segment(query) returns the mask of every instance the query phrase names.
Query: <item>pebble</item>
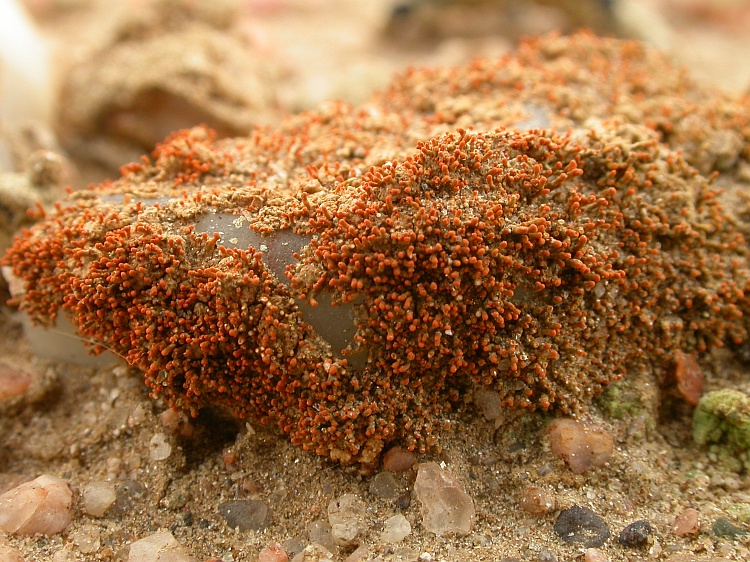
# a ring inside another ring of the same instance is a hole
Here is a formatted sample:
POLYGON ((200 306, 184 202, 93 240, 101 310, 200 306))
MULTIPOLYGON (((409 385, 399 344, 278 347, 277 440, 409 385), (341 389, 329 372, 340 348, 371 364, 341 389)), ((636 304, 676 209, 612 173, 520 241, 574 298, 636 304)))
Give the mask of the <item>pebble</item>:
POLYGON ((308 545, 299 553, 293 557, 291 562, 321 562, 334 560, 334 554, 321 545, 316 543, 308 545))
POLYGON ((494 420, 500 417, 503 413, 502 398, 498 392, 486 390, 478 390, 474 395, 474 402, 479 408, 486 419, 490 421, 494 420))
POLYGON ((308 529, 308 534, 310 543, 319 544, 332 553, 338 553, 339 548, 334 539, 330 525, 327 520, 318 520, 311 523, 308 529))
POLYGON ((411 504, 412 495, 410 490, 406 490, 396 498, 396 506, 401 510, 405 510, 409 508, 411 504))
POLYGON ((0 529, 12 534, 27 535, 41 534, 46 535, 53 535, 61 532, 70 522, 72 518, 72 492, 65 481, 56 477, 48 475, 42 475, 36 479, 22 484, 0 495, 0 529))
POLYGON ((307 543, 300 537, 294 537, 287 540, 282 543, 282 547, 283 547, 288 556, 293 557, 304 549, 307 543))
POLYGON ((344 494, 329 503, 327 513, 332 535, 337 545, 344 546, 350 546, 358 544, 358 538, 363 529, 363 519, 366 511, 366 507, 363 501, 355 495, 351 494, 344 494))
POLYGON ((370 481, 369 490, 372 494, 381 499, 388 500, 396 498, 399 492, 399 487, 393 474, 388 471, 384 471, 375 475, 370 481))
POLYGON ((609 562, 609 557, 602 551, 596 548, 588 548, 584 554, 584 562, 609 562))
POLYGON ((256 531, 264 529, 270 525, 272 518, 270 507, 265 501, 259 500, 234 500, 219 504, 218 511, 225 520, 228 526, 243 532, 251 530, 256 531))
POLYGON ((190 421, 186 413, 180 410, 174 408, 170 408, 159 414, 158 418, 162 425, 172 433, 188 439, 193 435, 195 430, 190 421))
POLYGON ((714 535, 718 536, 735 538, 747 536, 749 534, 745 530, 735 525, 725 517, 719 517, 713 522, 712 528, 714 535))
POLYGON ((565 542, 571 544, 580 544, 585 547, 600 547, 606 542, 610 535, 609 528, 603 519, 589 508, 575 505, 560 512, 554 527, 555 533, 565 542))
POLYGON ((552 454, 558 458, 563 459, 574 474, 582 474, 595 467, 605 466, 613 454, 614 448, 614 438, 609 432, 598 429, 587 429, 582 423, 571 419, 559 418, 552 421, 548 428, 548 437, 552 454))
POLYGON ((404 515, 400 514, 397 514, 386 520, 384 524, 384 529, 380 536, 381 542, 388 543, 398 543, 405 539, 411 532, 411 525, 404 515))
POLYGON ((24 562, 23 555, 16 549, 9 546, 0 545, 0 559, 4 562, 24 562))
POLYGON ((632 548, 644 546, 647 542, 649 537, 653 531, 652 527, 648 521, 644 520, 638 520, 626 526, 619 534, 618 541, 621 545, 632 548))
POLYGON ((359 562, 366 559, 369 555, 369 548, 365 545, 360 545, 346 558, 344 562, 359 562))
POLYGON ((440 536, 453 533, 461 535, 469 534, 472 528, 475 511, 473 500, 465 490, 462 484, 449 473, 434 462, 419 463, 417 475, 414 485, 414 493, 422 505, 422 523, 426 530, 440 536))
POLYGON ((673 533, 678 536, 683 537, 691 535, 697 535, 699 532, 699 520, 698 522, 699 512, 693 508, 687 508, 676 516, 672 528, 673 533))
POLYGON ((110 482, 104 481, 94 481, 84 487, 82 494, 82 505, 83 509, 88 515, 99 518, 104 516, 107 511, 115 502, 117 498, 114 485, 110 482))
POLYGON ((675 377, 677 384, 677 389, 685 400, 693 406, 697 405, 702 394, 704 383, 702 371, 694 354, 688 354, 678 350, 674 352, 675 372, 675 377))
POLYGON ((31 384, 32 380, 31 376, 22 371, 0 362, 0 402, 23 395, 28 389, 31 384))
POLYGON ((149 443, 149 456, 152 461, 162 461, 168 459, 172 452, 172 445, 168 442, 167 437, 163 432, 154 434, 149 443))
POLYGON ((116 490, 116 501, 111 507, 111 515, 123 515, 135 508, 137 501, 143 498, 146 493, 146 488, 140 482, 133 480, 126 480, 117 485, 116 490))
POLYGON ((416 454, 401 447, 395 446, 388 450, 383 457, 383 467, 390 472, 403 472, 410 469, 417 462, 417 458, 416 454))
POLYGON ((271 543, 261 550, 258 555, 258 562, 288 562, 288 555, 284 548, 278 543, 271 543))
POLYGON ((184 548, 169 531, 160 531, 131 544, 129 553, 128 562, 195 562, 194 558, 188 555, 184 548))
POLYGON ((543 488, 536 486, 529 486, 520 492, 518 499, 519 507, 528 513, 535 515, 543 515, 553 512, 556 504, 554 495, 543 488))

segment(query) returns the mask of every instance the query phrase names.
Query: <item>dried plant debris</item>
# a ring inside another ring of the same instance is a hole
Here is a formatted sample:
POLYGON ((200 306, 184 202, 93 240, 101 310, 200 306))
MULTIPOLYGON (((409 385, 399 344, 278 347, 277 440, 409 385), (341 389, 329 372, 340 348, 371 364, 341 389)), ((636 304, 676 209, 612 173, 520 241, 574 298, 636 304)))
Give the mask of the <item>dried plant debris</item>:
POLYGON ((178 132, 140 162, 123 167, 121 179, 74 193, 18 238, 4 261, 25 284, 18 303, 35 322, 49 326, 60 314, 68 315, 84 337, 116 352, 145 373, 146 384, 172 406, 197 414, 206 405, 278 426, 296 444, 342 463, 374 464, 388 442, 422 452, 434 446, 452 408, 471 388, 498 392, 503 407, 578 413, 606 384, 669 361, 676 350, 694 354, 748 340, 748 251, 741 224, 722 206, 710 172, 739 189, 741 168, 750 159, 750 104, 697 86, 660 56, 638 44, 580 34, 567 38, 552 36, 524 43, 515 55, 456 68, 411 71, 361 108, 335 103, 288 119, 277 129, 256 128, 248 137, 217 141, 204 128, 178 132), (712 140, 730 135, 735 140, 729 153, 712 140))

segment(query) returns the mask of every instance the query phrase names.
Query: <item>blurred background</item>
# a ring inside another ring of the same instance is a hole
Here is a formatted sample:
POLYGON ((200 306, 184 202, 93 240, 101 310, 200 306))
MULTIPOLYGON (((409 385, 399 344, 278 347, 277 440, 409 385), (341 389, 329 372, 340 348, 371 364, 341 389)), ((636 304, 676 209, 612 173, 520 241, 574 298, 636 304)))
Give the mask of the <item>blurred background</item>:
POLYGON ((81 186, 116 176, 118 167, 147 153, 172 130, 203 123, 215 128, 221 136, 246 134, 253 126, 278 122, 284 114, 310 108, 330 98, 359 103, 387 82, 393 74, 410 66, 455 65, 475 57, 496 57, 514 48, 521 36, 588 28, 599 34, 643 40, 666 51, 697 79, 737 93, 750 90, 750 0, 211 0, 0 0, 0 222, 10 232, 26 219, 25 209, 36 201, 54 200, 65 185, 81 186))

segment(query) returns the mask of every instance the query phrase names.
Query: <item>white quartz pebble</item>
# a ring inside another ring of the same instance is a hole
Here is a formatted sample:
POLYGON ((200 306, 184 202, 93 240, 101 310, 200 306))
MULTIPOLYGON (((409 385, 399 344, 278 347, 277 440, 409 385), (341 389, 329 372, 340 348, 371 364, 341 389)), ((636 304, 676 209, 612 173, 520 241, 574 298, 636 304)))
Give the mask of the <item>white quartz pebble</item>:
POLYGON ((462 484, 447 471, 434 462, 419 463, 417 475, 414 486, 415 495, 422 505, 422 522, 426 530, 441 536, 448 534, 454 534, 465 535, 471 532, 475 512, 474 503, 462 484))
POLYGON ((404 515, 398 514, 391 517, 385 521, 383 531, 380 537, 381 542, 388 543, 398 543, 405 539, 411 532, 411 525, 404 515))
POLYGON ((83 508, 86 513, 94 517, 103 517, 107 511, 116 500, 116 493, 114 485, 110 482, 104 481, 93 481, 84 488, 82 496, 83 504, 83 508))
POLYGON ((188 555, 184 548, 169 531, 160 531, 131 544, 129 553, 128 562, 195 562, 194 558, 188 555))

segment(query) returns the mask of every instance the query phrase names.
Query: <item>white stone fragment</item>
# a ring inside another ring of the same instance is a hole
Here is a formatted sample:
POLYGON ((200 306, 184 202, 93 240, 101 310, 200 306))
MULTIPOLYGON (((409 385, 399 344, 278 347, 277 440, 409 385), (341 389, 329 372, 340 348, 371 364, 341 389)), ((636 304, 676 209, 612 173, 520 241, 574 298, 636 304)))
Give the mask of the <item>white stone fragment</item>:
POLYGON ((398 514, 391 517, 385 521, 383 531, 380 537, 381 542, 388 543, 398 543, 405 539, 411 532, 411 525, 404 515, 398 514))
POLYGON ((85 486, 82 493, 83 509, 87 514, 96 517, 103 517, 108 509, 116 500, 116 493, 114 485, 110 482, 102 481, 95 481, 85 486))
POLYGON ((344 494, 330 503, 328 507, 328 517, 332 532, 333 537, 336 543, 341 546, 350 546, 358 543, 358 537, 362 529, 365 510, 365 505, 358 497, 352 494, 344 494))
POLYGON ((56 477, 48 475, 43 475, 34 480, 20 485, 6 492, 0 496, 0 529, 13 534, 30 535, 36 534, 51 535, 61 532, 71 521, 72 492, 65 481, 56 477))
POLYGON ((319 544, 313 543, 308 545, 300 552, 292 558, 291 562, 328 562, 334 560, 334 554, 321 545, 319 544))
POLYGON ((451 534, 465 535, 471 532, 475 511, 473 500, 465 490, 463 485, 448 472, 444 470, 435 462, 419 463, 417 475, 414 486, 415 495, 422 505, 422 522, 426 530, 440 536, 451 534))
POLYGON ((162 433, 156 433, 151 439, 149 445, 149 456, 152 461, 162 461, 168 459, 172 451, 172 446, 167 440, 167 436, 162 433))
POLYGON ((184 548, 169 531, 160 531, 131 544, 129 553, 128 562, 195 562, 195 558, 187 554, 184 548))

